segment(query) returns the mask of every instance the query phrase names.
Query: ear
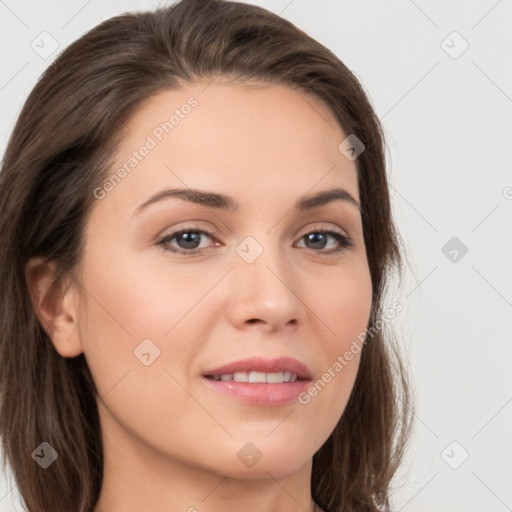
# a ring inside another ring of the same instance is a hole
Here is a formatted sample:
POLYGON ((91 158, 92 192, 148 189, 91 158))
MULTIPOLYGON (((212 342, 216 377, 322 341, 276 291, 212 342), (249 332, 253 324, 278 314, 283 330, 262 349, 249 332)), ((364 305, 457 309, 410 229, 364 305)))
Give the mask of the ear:
POLYGON ((56 267, 55 262, 47 262, 42 258, 31 258, 25 268, 25 277, 30 297, 37 317, 58 353, 62 356, 72 358, 84 352, 79 334, 78 313, 79 296, 77 286, 70 276, 55 283, 56 267))

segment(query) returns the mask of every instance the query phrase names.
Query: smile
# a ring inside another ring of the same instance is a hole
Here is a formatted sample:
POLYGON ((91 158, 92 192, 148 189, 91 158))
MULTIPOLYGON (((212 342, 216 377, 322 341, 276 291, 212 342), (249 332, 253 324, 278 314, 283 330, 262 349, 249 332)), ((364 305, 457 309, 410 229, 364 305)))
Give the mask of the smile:
POLYGON ((231 381, 249 383, 272 383, 270 384, 295 382, 297 379, 297 374, 290 372, 275 372, 271 373, 253 371, 249 372, 240 372, 230 373, 214 376, 207 376, 207 378, 211 378, 217 381, 225 381, 223 382, 231 381))

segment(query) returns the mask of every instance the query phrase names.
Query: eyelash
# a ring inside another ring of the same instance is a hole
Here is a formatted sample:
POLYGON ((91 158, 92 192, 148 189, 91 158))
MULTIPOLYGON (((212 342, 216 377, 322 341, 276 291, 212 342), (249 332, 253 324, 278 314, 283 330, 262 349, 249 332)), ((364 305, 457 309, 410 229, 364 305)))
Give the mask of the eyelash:
MULTIPOLYGON (((184 228, 164 236, 157 241, 157 245, 161 247, 164 251, 168 251, 181 256, 193 256, 202 253, 206 248, 186 250, 171 248, 168 246, 168 242, 178 236, 187 233, 203 234, 213 239, 213 235, 209 232, 205 230, 197 228, 184 228)), ((332 236, 341 246, 338 248, 325 251, 323 250, 307 249, 307 250, 328 255, 332 255, 337 254, 353 246, 352 240, 347 236, 335 231, 329 230, 322 230, 321 229, 311 231, 303 235, 300 239, 301 240, 310 234, 319 233, 332 236)))

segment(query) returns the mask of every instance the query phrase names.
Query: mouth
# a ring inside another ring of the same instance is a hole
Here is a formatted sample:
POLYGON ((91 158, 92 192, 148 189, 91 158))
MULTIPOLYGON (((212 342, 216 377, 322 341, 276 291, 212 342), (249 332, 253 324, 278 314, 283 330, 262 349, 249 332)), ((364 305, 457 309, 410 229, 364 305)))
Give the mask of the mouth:
POLYGON ((307 365, 291 357, 282 357, 271 359, 260 357, 252 357, 247 359, 236 361, 202 373, 204 377, 218 381, 229 381, 249 383, 269 383, 269 384, 294 382, 298 380, 311 380, 311 373, 307 365))
POLYGON ((255 357, 231 363, 202 373, 203 380, 208 383, 210 388, 223 394, 253 405, 272 406, 279 406, 288 404, 297 399, 297 395, 306 389, 312 379, 310 370, 306 365, 295 359, 287 357, 283 357, 275 359, 267 359, 259 357, 255 357))
POLYGON ((229 381, 249 383, 262 383, 277 384, 293 382, 300 380, 306 380, 308 379, 299 378, 297 374, 288 371, 284 372, 274 372, 268 373, 264 372, 252 371, 250 372, 244 372, 226 373, 219 375, 204 375, 204 377, 218 381, 229 382, 229 381))

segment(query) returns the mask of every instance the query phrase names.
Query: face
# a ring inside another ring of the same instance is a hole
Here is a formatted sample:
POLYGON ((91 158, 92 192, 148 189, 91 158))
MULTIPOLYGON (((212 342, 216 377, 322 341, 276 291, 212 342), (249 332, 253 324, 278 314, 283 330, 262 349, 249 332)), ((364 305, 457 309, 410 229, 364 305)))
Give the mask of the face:
POLYGON ((84 352, 101 398, 99 406, 103 432, 118 444, 129 443, 147 456, 162 461, 169 460, 241 478, 289 473, 305 465, 326 440, 344 412, 358 369, 360 354, 352 350, 353 358, 337 371, 332 370, 368 324, 372 291, 362 229, 356 166, 337 149, 346 136, 325 107, 283 85, 253 87, 222 83, 196 83, 178 91, 165 91, 150 99, 130 121, 109 176, 118 175, 95 192, 97 198, 86 228, 84 257, 78 270, 82 286, 86 291, 79 331, 80 350, 84 352), (237 209, 224 208, 220 200, 208 199, 199 204, 182 196, 161 194, 169 188, 228 196, 237 209), (297 206, 300 200, 333 189, 343 189, 342 195, 323 204, 297 206), (297 382, 243 383, 243 372, 254 372, 251 378, 281 381, 289 373, 299 373, 297 382), (282 358, 292 358, 305 366, 311 381, 303 381, 299 369, 282 358), (214 370, 233 363, 235 367, 216 372, 237 381, 216 380, 214 370), (257 357, 262 365, 249 362, 247 367, 236 362, 257 357), (307 391, 320 380, 316 393, 307 391))

